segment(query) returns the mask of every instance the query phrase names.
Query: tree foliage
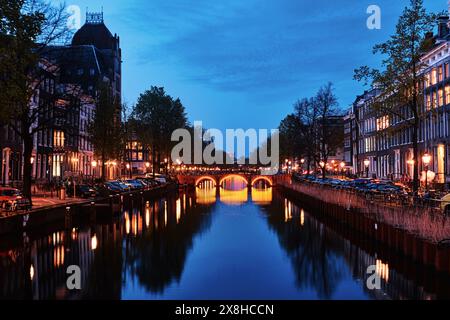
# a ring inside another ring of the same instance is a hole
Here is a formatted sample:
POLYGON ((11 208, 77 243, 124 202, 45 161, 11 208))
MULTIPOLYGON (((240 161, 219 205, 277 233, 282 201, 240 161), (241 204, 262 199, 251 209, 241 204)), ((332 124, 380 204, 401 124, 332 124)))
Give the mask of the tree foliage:
POLYGON ((160 162, 162 156, 169 157, 171 148, 173 145, 171 141, 171 136, 173 131, 179 128, 186 128, 188 124, 185 109, 179 98, 175 99, 166 93, 163 87, 152 86, 151 88, 140 95, 136 104, 133 109, 132 116, 135 120, 136 134, 145 147, 150 147, 152 151, 153 168, 155 169, 160 162))
POLYGON ((402 120, 403 124, 412 128, 412 137, 414 164, 413 189, 417 192, 419 184, 418 156, 419 127, 425 111, 421 97, 424 78, 423 70, 428 66, 422 59, 423 54, 428 51, 433 44, 433 39, 425 36, 432 32, 436 15, 427 12, 423 5, 423 0, 410 0, 409 6, 405 7, 397 23, 395 33, 385 42, 374 46, 373 52, 383 55, 382 70, 374 69, 367 66, 363 66, 355 70, 355 79, 366 84, 370 82, 374 86, 380 89, 380 94, 374 98, 373 108, 380 115, 395 116, 402 120))
POLYGON ((101 159, 102 165, 101 177, 104 181, 106 177, 106 162, 113 160, 120 159, 124 148, 124 142, 125 140, 123 127, 120 118, 120 113, 121 107, 120 102, 113 94, 110 87, 107 83, 101 83, 98 90, 96 102, 96 110, 91 124, 90 122, 88 129, 90 137, 92 143, 97 157, 101 159))
MULTIPOLYGON (((46 125, 36 125, 37 119, 51 115, 46 108, 31 103, 33 96, 37 93, 44 78, 43 73, 47 72, 58 73, 53 64, 49 63, 47 69, 38 64, 41 60, 41 54, 48 46, 57 42, 64 42, 71 34, 67 27, 67 16, 64 5, 56 6, 44 0, 1 0, 0 5, 0 117, 3 123, 7 123, 20 137, 23 143, 23 159, 31 159, 33 145, 33 135, 39 131, 46 129, 46 125)), ((25 160, 23 166, 23 192, 25 196, 31 199, 31 179, 32 165, 29 161, 25 160)))

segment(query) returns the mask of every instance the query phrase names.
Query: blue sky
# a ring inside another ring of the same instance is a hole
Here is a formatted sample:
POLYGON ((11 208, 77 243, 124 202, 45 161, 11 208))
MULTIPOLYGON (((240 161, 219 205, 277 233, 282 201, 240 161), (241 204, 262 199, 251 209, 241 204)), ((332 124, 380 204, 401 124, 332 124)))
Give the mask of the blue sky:
MULTIPOLYGON (((81 6, 83 23, 86 6, 91 11, 100 11, 103 5, 105 22, 113 34, 120 35, 123 54, 123 85, 124 101, 133 105, 141 92, 153 85, 164 86, 169 94, 181 99, 187 110, 190 121, 201 120, 207 128, 276 128, 282 118, 293 110, 292 105, 299 98, 313 96, 320 86, 329 81, 333 82, 341 107, 345 109, 364 88, 352 79, 354 69, 363 64, 374 66, 379 65, 380 57, 372 55, 372 45, 386 40, 393 31, 398 17, 409 0, 341 0, 337 1, 321 0, 201 0, 111 0, 107 1, 87 0, 68 0, 67 5, 81 6), (381 8, 382 30, 370 30, 366 27, 367 7, 375 3, 381 8)), ((435 12, 445 10, 447 6, 447 0, 423 0, 428 9, 435 12)))

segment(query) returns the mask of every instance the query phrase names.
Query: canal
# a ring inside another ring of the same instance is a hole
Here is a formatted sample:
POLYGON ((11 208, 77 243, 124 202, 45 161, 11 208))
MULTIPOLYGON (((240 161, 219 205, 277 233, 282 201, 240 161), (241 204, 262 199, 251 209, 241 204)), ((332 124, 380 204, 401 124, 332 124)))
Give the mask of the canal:
POLYGON ((81 221, 69 226, 54 226, 36 233, 0 239, 0 299, 436 299, 449 297, 450 282, 447 275, 441 275, 389 252, 357 235, 347 237, 314 213, 305 211, 299 203, 288 198, 279 191, 261 183, 249 189, 240 181, 230 179, 218 190, 207 180, 194 190, 172 193, 163 198, 138 200, 126 203, 115 216, 94 222, 81 221), (66 268, 71 265, 79 266, 81 271, 81 290, 68 290, 66 286, 66 268), (380 282, 380 289, 369 290, 366 284, 368 267, 373 265, 380 282))

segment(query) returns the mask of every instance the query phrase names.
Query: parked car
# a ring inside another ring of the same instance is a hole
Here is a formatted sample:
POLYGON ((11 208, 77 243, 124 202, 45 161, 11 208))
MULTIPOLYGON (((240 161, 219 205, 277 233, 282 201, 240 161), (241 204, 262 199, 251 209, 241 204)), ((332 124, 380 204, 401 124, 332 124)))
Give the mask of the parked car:
POLYGON ((2 208, 6 210, 15 211, 21 209, 28 210, 26 209, 31 209, 31 204, 29 199, 25 198, 19 190, 14 188, 10 188, 0 187, 0 203, 2 208))
MULTIPOLYGON (((154 180, 155 180, 161 183, 162 184, 168 183, 167 182, 167 177, 163 175, 159 174, 155 174, 154 180)), ((147 172, 146 177, 151 178, 153 178, 153 174, 152 173, 148 173, 147 172)))
POLYGON ((122 183, 124 182, 118 181, 109 181, 108 183, 113 185, 119 188, 123 192, 127 192, 131 190, 131 187, 126 184, 122 183))
MULTIPOLYGON (((87 198, 95 197, 97 196, 97 192, 95 189, 88 185, 76 185, 75 188, 75 193, 76 197, 87 198)), ((68 188, 67 189, 66 191, 69 196, 73 196, 74 194, 74 190, 73 185, 68 188)))
POLYGON ((445 214, 450 215, 450 193, 448 194, 447 194, 440 199, 440 206, 442 210, 445 214))
POLYGON ((118 186, 109 182, 105 182, 107 183, 101 183, 96 185, 96 189, 100 196, 105 196, 117 194, 119 194, 124 191, 118 186))
POLYGON ((140 182, 140 183, 144 185, 145 188, 149 188, 153 186, 152 185, 148 179, 143 177, 139 177, 135 179, 140 182))
POLYGON ((140 181, 136 179, 130 179, 123 182, 130 185, 132 189, 137 190, 143 189, 145 188, 145 184, 144 184, 140 181))

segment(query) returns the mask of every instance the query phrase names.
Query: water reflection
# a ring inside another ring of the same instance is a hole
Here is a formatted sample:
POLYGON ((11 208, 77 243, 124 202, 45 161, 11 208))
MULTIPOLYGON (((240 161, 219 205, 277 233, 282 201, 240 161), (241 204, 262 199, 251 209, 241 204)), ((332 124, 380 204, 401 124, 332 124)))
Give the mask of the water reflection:
MULTIPOLYGON (((400 264, 407 267, 403 270, 418 277, 409 278, 397 270, 391 268, 388 262, 380 258, 376 252, 377 248, 376 244, 372 245, 368 241, 364 241, 368 248, 364 249, 329 228, 315 217, 307 213, 287 198, 277 195, 270 204, 262 207, 267 214, 267 220, 272 229, 276 232, 282 246, 290 259, 296 278, 296 284, 301 291, 313 288, 321 299, 342 298, 405 299, 432 299, 449 297, 449 290, 445 289, 435 293, 428 291, 423 287, 423 283, 415 283, 415 281, 428 277, 436 283, 446 283, 443 288, 448 287, 450 283, 449 275, 440 275, 433 271, 417 265, 411 261, 404 261, 400 264), (374 266, 375 272, 381 279, 381 290, 369 290, 365 284, 368 277, 367 271, 369 266, 374 266), (340 287, 345 286, 349 289, 352 285, 352 279, 356 279, 364 294, 353 296, 349 291, 343 294, 338 292, 340 287)), ((429 289, 437 288, 432 284, 429 289)))
POLYGON ((249 189, 244 180, 232 179, 218 188, 211 184, 202 184, 193 192, 182 192, 159 199, 138 199, 124 207, 123 213, 102 223, 81 222, 71 226, 57 225, 37 234, 25 234, 12 238, 0 239, 0 299, 141 299, 174 298, 195 299, 199 298, 346 299, 430 299, 448 297, 449 280, 427 273, 412 278, 408 268, 408 276, 389 255, 382 254, 379 248, 343 237, 335 231, 332 224, 322 220, 319 215, 312 215, 263 182, 249 189), (69 265, 79 265, 82 272, 82 291, 70 291, 66 289, 66 270, 69 265), (365 285, 367 266, 375 265, 375 271, 381 278, 382 290, 368 290, 365 285), (419 280, 427 277, 435 280, 441 286, 424 286, 419 280))

